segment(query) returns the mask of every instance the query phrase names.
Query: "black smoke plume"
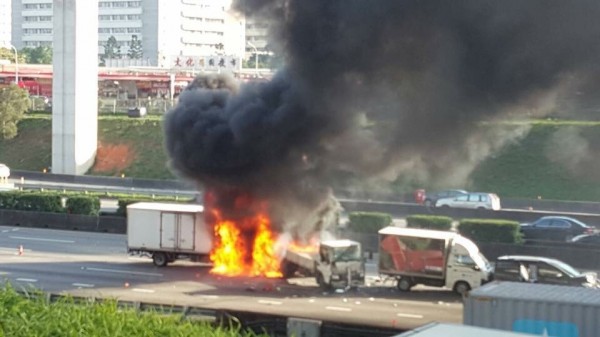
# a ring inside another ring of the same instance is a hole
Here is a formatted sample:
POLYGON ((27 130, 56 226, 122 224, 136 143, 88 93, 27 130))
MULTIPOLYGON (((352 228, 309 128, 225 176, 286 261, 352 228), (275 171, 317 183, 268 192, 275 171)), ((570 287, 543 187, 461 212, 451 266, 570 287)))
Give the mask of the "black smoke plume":
POLYGON ((225 77, 199 80, 180 96, 179 103, 166 117, 166 144, 174 169, 214 190, 241 190, 269 203, 272 215, 286 221, 285 229, 312 229, 323 225, 318 219, 336 204, 330 199, 332 182, 339 184, 346 177, 396 177, 400 173, 420 172, 433 181, 445 179, 456 164, 480 158, 478 151, 483 148, 492 150, 501 144, 494 134, 480 134, 477 123, 520 112, 522 107, 542 104, 567 79, 597 71, 600 43, 600 2, 596 0, 493 0, 452 1, 392 0, 239 0, 236 6, 242 13, 268 19, 271 23, 272 48, 284 57, 286 65, 270 82, 239 87, 225 77))

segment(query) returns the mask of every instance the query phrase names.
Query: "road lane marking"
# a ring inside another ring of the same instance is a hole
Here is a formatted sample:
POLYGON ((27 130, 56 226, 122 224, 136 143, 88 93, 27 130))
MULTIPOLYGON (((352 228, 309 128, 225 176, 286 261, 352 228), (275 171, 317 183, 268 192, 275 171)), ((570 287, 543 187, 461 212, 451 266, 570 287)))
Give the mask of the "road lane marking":
POLYGON ((62 243, 75 243, 75 241, 71 240, 52 239, 40 238, 27 237, 19 236, 9 236, 9 238, 14 239, 24 240, 37 241, 49 242, 62 243))
POLYGON ((401 313, 398 313, 397 315, 398 317, 411 318, 416 318, 421 319, 425 316, 422 315, 414 314, 401 313))
POLYGON ((154 293, 155 291, 156 290, 148 289, 138 288, 134 288, 131 290, 135 292, 146 293, 154 293))
POLYGON ((94 284, 78 283, 72 283, 73 286, 85 288, 93 288, 94 286, 94 284))
POLYGON ((209 299, 217 299, 220 297, 217 295, 199 295, 200 298, 209 299))
POLYGON ((280 305, 283 303, 279 301, 267 300, 258 300, 258 303, 262 304, 275 305, 280 305))
POLYGON ((85 267, 81 267, 81 269, 86 270, 93 271, 106 272, 111 273, 130 274, 139 275, 150 276, 154 276, 161 277, 165 275, 158 273, 141 272, 131 271, 122 270, 108 269, 103 268, 85 267))
POLYGON ((325 309, 328 310, 336 311, 349 312, 353 310, 350 308, 342 307, 330 306, 326 306, 325 309))
POLYGON ((37 282, 38 281, 37 279, 23 278, 17 278, 16 281, 26 282, 33 283, 37 282))

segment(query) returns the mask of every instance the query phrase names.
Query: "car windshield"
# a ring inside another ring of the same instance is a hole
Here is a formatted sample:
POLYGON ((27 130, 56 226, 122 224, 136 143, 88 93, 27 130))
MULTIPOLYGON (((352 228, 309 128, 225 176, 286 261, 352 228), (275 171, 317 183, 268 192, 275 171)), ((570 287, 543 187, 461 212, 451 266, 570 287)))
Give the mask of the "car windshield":
POLYGON ((582 273, 571 266, 561 261, 556 260, 551 262, 551 264, 558 269, 559 269, 568 275, 572 277, 582 276, 582 273))

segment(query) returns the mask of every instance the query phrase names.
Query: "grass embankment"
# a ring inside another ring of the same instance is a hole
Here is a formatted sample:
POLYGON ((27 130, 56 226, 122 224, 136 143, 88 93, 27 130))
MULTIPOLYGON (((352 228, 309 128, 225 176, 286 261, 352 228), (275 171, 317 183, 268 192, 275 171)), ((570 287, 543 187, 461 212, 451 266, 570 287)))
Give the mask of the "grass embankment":
MULTIPOLYGON (((100 116, 98 124, 98 154, 95 166, 91 169, 90 174, 98 175, 121 176, 155 179, 174 179, 174 175, 169 170, 167 166, 167 157, 163 145, 162 116, 148 116, 144 118, 130 118, 122 116, 100 116)), ((19 133, 16 138, 9 140, 0 140, 0 161, 14 169, 38 171, 51 167, 52 126, 50 116, 45 114, 28 115, 19 124, 19 133)))
MULTIPOLYGON (((472 190, 497 192, 501 197, 537 198, 563 200, 600 201, 600 175, 596 172, 600 164, 600 159, 593 155, 600 146, 600 122, 544 120, 520 123, 532 123, 531 131, 522 139, 506 147, 478 165, 470 177, 471 183, 465 187, 472 190)), ((161 116, 149 116, 139 119, 129 118, 125 116, 101 116, 99 120, 99 144, 97 160, 90 174, 134 177, 156 179, 174 179, 174 175, 168 170, 161 116)), ((51 165, 51 122, 48 115, 29 115, 19 125, 19 134, 14 140, 0 141, 0 161, 15 169, 39 171, 51 165)))
POLYGON ((9 286, 0 290, 0 336, 31 337, 52 337, 56 336, 67 337, 78 337, 82 336, 91 337, 138 337, 200 336, 215 337, 260 336, 255 333, 226 328, 214 327, 205 322, 196 322, 185 319, 180 315, 167 315, 155 313, 142 313, 132 309, 122 308, 118 306, 116 301, 108 301, 100 303, 77 303, 72 299, 66 298, 50 303, 41 293, 29 298, 19 294, 9 286))

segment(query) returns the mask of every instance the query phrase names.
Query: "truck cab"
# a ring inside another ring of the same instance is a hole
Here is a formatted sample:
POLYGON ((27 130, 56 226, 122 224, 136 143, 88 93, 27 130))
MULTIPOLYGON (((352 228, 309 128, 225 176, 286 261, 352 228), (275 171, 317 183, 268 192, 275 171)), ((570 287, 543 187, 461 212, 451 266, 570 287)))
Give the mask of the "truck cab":
POLYGON ((461 236, 456 236, 452 241, 450 247, 450 251, 446 265, 446 282, 445 286, 452 289, 459 294, 463 294, 471 289, 479 287, 484 283, 491 280, 492 266, 479 250, 477 246, 470 240, 461 236))
POLYGON ((315 262, 315 277, 318 284, 323 288, 355 288, 364 284, 365 274, 365 265, 360 242, 348 240, 327 240, 320 243, 318 257, 315 262))

